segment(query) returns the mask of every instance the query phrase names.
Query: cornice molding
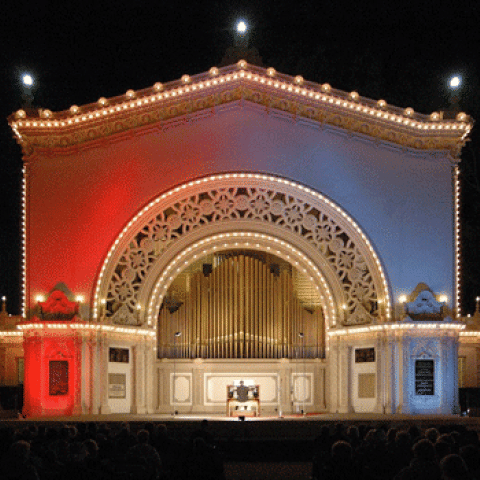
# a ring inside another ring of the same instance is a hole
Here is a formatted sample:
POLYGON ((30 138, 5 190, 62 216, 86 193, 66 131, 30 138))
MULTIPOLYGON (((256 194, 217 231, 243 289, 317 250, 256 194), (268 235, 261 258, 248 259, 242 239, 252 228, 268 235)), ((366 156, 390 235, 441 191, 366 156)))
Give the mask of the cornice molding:
POLYGON ((125 95, 108 99, 101 97, 97 103, 80 107, 72 106, 70 110, 59 112, 40 110, 34 115, 29 115, 22 109, 9 117, 9 123, 26 157, 38 150, 62 150, 76 146, 82 148, 90 142, 133 130, 158 124, 163 126, 176 122, 188 123, 189 119, 207 113, 213 114, 222 106, 247 102, 264 108, 266 112, 280 112, 297 120, 304 119, 318 124, 336 127, 352 133, 364 135, 382 141, 418 150, 446 151, 455 157, 459 155, 473 125, 472 119, 464 113, 459 113, 455 119, 444 119, 442 112, 435 112, 428 116, 416 113, 411 108, 403 109, 387 105, 384 100, 375 101, 361 96, 356 92, 348 93, 333 89, 327 84, 322 85, 304 81, 301 76, 293 77, 277 73, 273 68, 265 69, 241 61, 234 65, 218 69, 214 67, 208 72, 191 77, 185 75, 179 80, 163 84, 157 83, 153 87, 138 91, 128 90, 125 95))

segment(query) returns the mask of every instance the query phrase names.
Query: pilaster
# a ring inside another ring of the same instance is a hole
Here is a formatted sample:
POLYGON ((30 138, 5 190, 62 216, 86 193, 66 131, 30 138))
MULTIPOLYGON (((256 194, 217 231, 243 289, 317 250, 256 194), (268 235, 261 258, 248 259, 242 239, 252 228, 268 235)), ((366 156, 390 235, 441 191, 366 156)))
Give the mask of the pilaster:
POLYGON ((74 399, 74 403, 72 411, 72 415, 76 415, 77 416, 83 414, 82 407, 82 392, 85 391, 83 383, 83 340, 81 336, 76 331, 74 340, 75 350, 75 363, 76 367, 74 384, 75 383, 74 399))
POLYGON ((350 356, 351 348, 347 345, 340 344, 339 348, 338 357, 339 358, 338 367, 339 402, 338 411, 340 413, 347 413, 351 412, 350 391, 351 380, 350 369, 350 356))
POLYGON ((145 346, 141 340, 132 348, 133 352, 132 385, 132 398, 131 413, 138 414, 142 414, 146 413, 144 387, 145 389, 145 346))
POLYGON ((387 354, 386 349, 386 340, 384 336, 378 333, 375 344, 376 356, 376 389, 377 393, 376 398, 375 412, 380 414, 385 413, 385 401, 387 385, 386 384, 387 380, 386 369, 386 358, 387 354))
POLYGON ((101 375, 100 382, 101 382, 100 389, 101 402, 100 403, 100 414, 110 414, 111 410, 108 401, 108 354, 109 342, 108 338, 106 334, 101 334, 100 338, 99 353, 99 363, 101 375))

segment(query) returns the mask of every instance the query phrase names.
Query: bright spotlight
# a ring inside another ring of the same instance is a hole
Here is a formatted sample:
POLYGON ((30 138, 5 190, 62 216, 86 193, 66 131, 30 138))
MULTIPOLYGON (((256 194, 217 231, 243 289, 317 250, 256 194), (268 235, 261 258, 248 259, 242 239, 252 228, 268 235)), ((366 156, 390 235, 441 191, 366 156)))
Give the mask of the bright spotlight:
POLYGON ((455 89, 459 88, 461 86, 462 80, 461 76, 457 75, 454 76, 449 79, 449 84, 450 88, 455 89))
POLYGON ((247 25, 245 21, 244 22, 243 20, 238 22, 236 27, 237 33, 242 34, 246 33, 247 29, 247 25))
POLYGON ((24 74, 23 76, 22 74, 22 82, 24 86, 28 87, 28 88, 33 86, 34 82, 34 79, 32 75, 28 74, 24 74))

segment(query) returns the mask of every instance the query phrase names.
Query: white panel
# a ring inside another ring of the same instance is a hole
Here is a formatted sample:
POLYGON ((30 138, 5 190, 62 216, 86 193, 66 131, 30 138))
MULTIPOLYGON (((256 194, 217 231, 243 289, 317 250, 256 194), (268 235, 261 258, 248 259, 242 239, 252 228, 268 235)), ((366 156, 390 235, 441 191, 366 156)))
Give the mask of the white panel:
POLYGON ((313 405, 313 400, 312 396, 313 388, 313 373, 292 373, 293 394, 293 398, 294 404, 298 404, 313 405))
POLYGON ((278 388, 278 374, 274 373, 262 374, 250 374, 227 373, 223 374, 205 374, 205 405, 210 406, 221 405, 226 405, 226 390, 228 385, 237 385, 242 379, 246 385, 259 385, 260 389, 260 401, 261 405, 274 405, 278 404, 278 398, 277 394, 278 388))
POLYGON ((377 360, 380 353, 374 345, 370 344, 362 344, 360 345, 356 345, 352 350, 351 366, 352 372, 351 400, 353 408, 356 413, 374 412, 376 406, 378 393, 376 389, 377 360), (372 362, 365 362, 355 363, 355 349, 368 349, 370 348, 375 348, 375 357, 376 361, 372 362), (362 393, 361 379, 369 378, 370 375, 374 375, 375 379, 373 392, 370 392, 370 396, 366 397, 362 393))
POLYGON ((177 406, 188 406, 192 405, 192 373, 179 373, 175 374, 171 373, 170 376, 170 401, 171 405, 175 404, 177 406))
MULTIPOLYGON (((108 398, 108 404, 111 410, 111 413, 130 413, 131 409, 132 389, 132 368, 133 354, 132 349, 125 347, 127 346, 114 344, 108 346, 114 348, 121 348, 129 350, 129 363, 112 362, 108 362, 108 374, 125 374, 126 386, 125 398, 108 398)), ((112 386, 111 393, 107 393, 108 396, 118 395, 119 387, 112 386)), ((108 376, 107 377, 107 383, 106 388, 109 389, 108 376)))

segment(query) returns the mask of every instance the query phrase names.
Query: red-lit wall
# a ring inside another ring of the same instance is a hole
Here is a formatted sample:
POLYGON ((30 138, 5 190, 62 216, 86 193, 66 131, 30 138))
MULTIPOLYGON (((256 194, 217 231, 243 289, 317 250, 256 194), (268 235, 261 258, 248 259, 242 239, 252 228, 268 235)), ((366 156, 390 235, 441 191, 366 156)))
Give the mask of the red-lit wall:
POLYGON ((30 417, 69 415, 75 413, 75 407, 79 403, 81 371, 81 359, 78 342, 73 333, 51 334, 40 330, 35 333, 27 333, 24 340, 25 373, 24 388, 24 403, 23 414, 30 417), (68 361, 68 392, 64 395, 50 395, 49 384, 49 361, 68 361))
POLYGON ((304 125, 248 106, 239 106, 170 128, 141 130, 52 155, 35 154, 30 160, 29 171, 27 277, 30 307, 36 295, 48 293, 57 282, 64 282, 75 295, 83 294, 90 303, 99 270, 110 247, 125 224, 150 200, 173 186, 203 175, 228 171, 257 171, 277 174, 308 185, 332 198, 352 215, 371 238, 385 264, 394 292, 411 292, 420 281, 426 282, 436 292, 446 293, 452 298, 453 274, 453 249, 451 164, 446 156, 411 152, 344 133, 339 130, 304 125))

